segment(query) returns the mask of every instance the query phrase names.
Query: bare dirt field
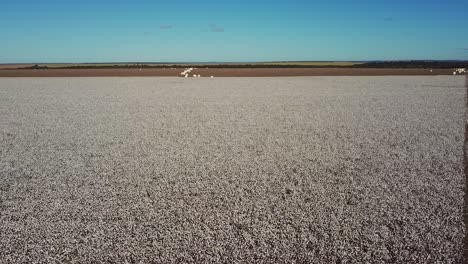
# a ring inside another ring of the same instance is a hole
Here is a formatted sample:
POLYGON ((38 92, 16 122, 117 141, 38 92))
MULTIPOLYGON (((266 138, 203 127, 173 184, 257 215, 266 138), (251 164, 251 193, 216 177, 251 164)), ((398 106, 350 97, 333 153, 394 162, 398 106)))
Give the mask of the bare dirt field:
POLYGON ((168 68, 164 69, 147 69, 130 68, 126 69, 43 69, 39 70, 27 69, 0 69, 0 77, 107 77, 120 76, 124 77, 135 76, 159 76, 174 77, 179 76, 183 69, 172 69, 168 68))
MULTIPOLYGON (((194 74, 204 77, 214 76, 215 77, 267 77, 290 76, 367 76, 410 75, 414 76, 427 75, 452 75, 453 70, 447 69, 435 69, 431 71, 428 69, 394 69, 350 68, 207 68, 199 68, 191 72, 191 76, 194 74)), ((26 69, 0 69, 0 77, 89 77, 124 76, 165 76, 180 77, 183 69, 172 69, 144 68, 140 69, 136 68, 122 69, 117 68, 113 69, 44 69, 40 70, 26 69)))
POLYGON ((0 263, 60 262, 67 263, 118 262, 206 263, 211 262, 234 263, 462 263, 465 226, 463 222, 464 193, 463 154, 465 101, 464 76, 391 77, 200 78, 1 78, 0 86, 0 263))
POLYGON ((397 76, 408 75, 412 76, 421 75, 452 75, 454 70, 436 69, 431 71, 428 69, 396 69, 348 68, 240 68, 236 69, 234 68, 224 69, 220 68, 216 69, 204 69, 198 68, 191 73, 207 77, 209 76, 224 77, 264 77, 287 76, 386 76, 399 75, 397 76))

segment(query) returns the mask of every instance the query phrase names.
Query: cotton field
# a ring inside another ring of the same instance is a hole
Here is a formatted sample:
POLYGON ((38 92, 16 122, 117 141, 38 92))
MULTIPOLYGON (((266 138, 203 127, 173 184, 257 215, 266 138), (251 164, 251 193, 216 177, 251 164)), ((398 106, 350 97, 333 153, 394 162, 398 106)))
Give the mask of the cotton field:
MULTIPOLYGON (((463 155, 465 99, 465 76, 388 77, 199 78, 196 82, 192 78, 1 78, 0 86, 0 263, 33 262, 39 259, 59 263, 117 262, 201 263, 221 262, 320 263, 461 263, 465 228, 463 222, 464 192, 463 155)), ((187 77, 190 70, 180 74, 187 77)))

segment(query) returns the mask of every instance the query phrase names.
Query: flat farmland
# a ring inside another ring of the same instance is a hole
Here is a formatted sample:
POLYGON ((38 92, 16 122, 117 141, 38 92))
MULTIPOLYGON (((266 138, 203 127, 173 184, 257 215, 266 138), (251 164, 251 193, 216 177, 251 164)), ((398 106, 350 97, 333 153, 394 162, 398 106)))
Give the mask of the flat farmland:
POLYGON ((462 263, 465 226, 463 220, 464 196, 463 150, 466 87, 464 76, 387 76, 375 77, 184 78, 147 77, 59 78, 0 78, 0 263, 43 262, 86 263, 92 262, 242 263, 462 263))
MULTIPOLYGON (((448 75, 453 75, 453 69, 436 69, 398 68, 300 68, 221 68, 199 67, 191 72, 190 77, 194 74, 204 77, 277 77, 281 76, 285 77, 300 76, 399 76, 425 76, 448 75)), ((84 69, 71 69, 55 68, 35 70, 36 69, 21 69, 5 68, 4 70, 0 64, 0 77, 118 77, 147 77, 151 76, 166 77, 183 77, 179 74, 185 69, 181 68, 118 68, 102 69, 98 68, 84 69)), ((5 65, 4 67, 11 67, 19 65, 5 65)), ((25 67, 30 65, 20 66, 25 67)))

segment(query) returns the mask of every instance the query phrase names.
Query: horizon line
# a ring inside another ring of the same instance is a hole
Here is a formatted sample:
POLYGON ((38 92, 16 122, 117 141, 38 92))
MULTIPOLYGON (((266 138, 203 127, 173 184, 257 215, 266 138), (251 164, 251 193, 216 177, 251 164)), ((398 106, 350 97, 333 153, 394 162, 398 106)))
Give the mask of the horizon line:
POLYGON ((381 60, 378 59, 374 60, 285 60, 263 61, 169 61, 165 62, 149 61, 119 61, 97 62, 0 62, 0 64, 4 65, 13 64, 240 64, 263 63, 289 63, 320 62, 350 62, 354 63, 375 62, 409 62, 413 61, 422 62, 468 62, 468 59, 401 59, 381 60))

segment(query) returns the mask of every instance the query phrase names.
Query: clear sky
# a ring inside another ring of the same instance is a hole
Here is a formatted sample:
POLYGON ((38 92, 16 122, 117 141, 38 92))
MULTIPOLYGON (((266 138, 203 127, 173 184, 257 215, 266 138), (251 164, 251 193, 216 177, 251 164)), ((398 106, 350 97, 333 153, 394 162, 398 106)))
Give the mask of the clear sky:
POLYGON ((328 0, 324 1, 302 0, 275 1, 251 0, 189 0, 168 1, 70 0, 36 0, 8 1, 0 1, 0 63, 33 62, 135 62, 165 61, 178 62, 307 60, 386 60, 409 59, 468 59, 468 0, 392 0, 328 0))

